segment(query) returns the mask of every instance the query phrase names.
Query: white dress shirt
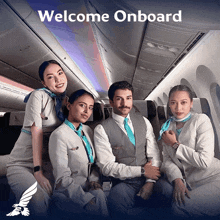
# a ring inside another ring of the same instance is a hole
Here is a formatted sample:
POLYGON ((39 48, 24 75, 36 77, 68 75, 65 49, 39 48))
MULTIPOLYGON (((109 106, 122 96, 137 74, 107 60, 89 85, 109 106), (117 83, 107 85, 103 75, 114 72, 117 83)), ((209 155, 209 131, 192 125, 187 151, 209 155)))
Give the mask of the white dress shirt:
MULTIPOLYGON (((114 155, 112 149, 109 139, 102 125, 100 124, 94 129, 94 140, 97 157, 97 165, 101 168, 103 175, 107 176, 111 176, 123 180, 123 179, 139 177, 141 176, 141 166, 129 166, 121 163, 117 163, 114 155)), ((159 167, 160 165, 160 156, 158 147, 156 142, 155 137, 152 126, 148 120, 144 117, 143 117, 146 124, 146 154, 147 158, 152 157, 152 165, 159 167)), ((112 112, 112 117, 127 136, 127 133, 124 127, 124 117, 116 114, 112 112)), ((130 119, 130 115, 128 115, 128 124, 134 134, 134 128, 130 119)), ((149 179, 146 181, 154 181, 149 179)))

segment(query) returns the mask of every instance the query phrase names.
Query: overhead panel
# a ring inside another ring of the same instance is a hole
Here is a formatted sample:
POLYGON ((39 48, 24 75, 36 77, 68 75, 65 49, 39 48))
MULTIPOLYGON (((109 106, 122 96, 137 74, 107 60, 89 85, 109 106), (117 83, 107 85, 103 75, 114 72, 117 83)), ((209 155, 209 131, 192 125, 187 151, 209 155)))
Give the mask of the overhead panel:
MULTIPOLYGON (((98 28, 102 31, 103 35, 109 39, 118 48, 128 54, 133 56, 137 56, 139 52, 140 41, 142 41, 143 33, 145 25, 145 22, 130 22, 126 19, 122 22, 117 21, 114 17, 115 13, 119 10, 123 10, 126 14, 133 13, 123 2, 121 5, 121 1, 113 1, 93 0, 87 0, 87 8, 90 13, 97 13, 101 15, 105 13, 109 15, 109 22, 95 22, 98 28)), ((122 19, 119 12, 118 17, 122 19)))
POLYGON ((110 77, 112 82, 116 81, 123 80, 125 75, 128 79, 129 77, 131 82, 135 70, 135 66, 137 58, 128 54, 121 50, 107 38, 105 37, 98 27, 96 27, 96 39, 97 39, 99 43, 101 56, 102 56, 104 61, 104 65, 109 73, 108 73, 110 77))
POLYGON ((83 88, 92 92, 95 97, 99 97, 97 93, 84 76, 74 62, 60 45, 53 35, 39 19, 39 18, 36 14, 24 0, 21 5, 14 1, 8 1, 11 3, 0 3, 0 24, 0 65, 4 68, 0 72, 1 75, 21 83, 32 88, 37 88, 42 87, 38 74, 38 69, 41 63, 46 60, 57 60, 62 66, 68 78, 68 86, 67 93, 83 88))
POLYGON ((16 68, 1 61, 0 62, 0 75, 4 76, 5 77, 13 80, 17 82, 27 86, 29 87, 33 87, 33 85, 35 85, 37 89, 38 88, 42 87, 42 85, 40 81, 33 77, 23 72, 16 68))
POLYGON ((5 83, 1 82, 0 83, 0 111, 10 111, 21 110, 21 111, 25 110, 25 104, 23 101, 26 94, 27 96, 28 92, 26 91, 13 86, 11 86, 5 83))
POLYGON ((144 89, 145 95, 139 98, 145 98, 152 90, 164 77, 166 73, 172 66, 177 64, 184 56, 187 52, 185 51, 187 47, 196 37, 199 31, 197 30, 191 30, 184 28, 177 27, 163 24, 155 23, 148 23, 145 36, 144 36, 137 65, 132 83, 135 89, 134 96, 140 96, 140 88, 144 89))

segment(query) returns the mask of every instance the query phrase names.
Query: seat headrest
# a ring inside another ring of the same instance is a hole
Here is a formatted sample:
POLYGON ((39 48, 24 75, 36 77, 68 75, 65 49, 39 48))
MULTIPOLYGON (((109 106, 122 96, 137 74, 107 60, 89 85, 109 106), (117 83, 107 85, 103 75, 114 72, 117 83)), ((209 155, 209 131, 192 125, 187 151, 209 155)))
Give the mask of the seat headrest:
POLYGON ((211 112, 209 104, 206 98, 193 98, 193 109, 192 107, 193 111, 194 111, 198 113, 203 113, 210 117, 211 119, 211 112))
POLYGON ((165 119, 166 121, 166 117, 165 110, 164 106, 158 106, 157 108, 158 116, 159 120, 164 120, 165 119))
POLYGON ((24 121, 24 119, 25 111, 20 111, 16 112, 12 112, 10 113, 9 126, 22 126, 24 121))
POLYGON ((99 103, 94 103, 93 114, 93 120, 95 121, 99 121, 103 119, 103 114, 104 116, 103 112, 103 109, 101 104, 99 103))
POLYGON ((193 105, 192 110, 197 113, 202 113, 202 106, 201 105, 200 98, 193 98, 193 105))
POLYGON ((147 102, 148 115, 148 119, 152 119, 152 118, 156 117, 157 112, 156 111, 156 106, 154 102, 149 100, 147 102))
POLYGON ((146 100, 133 100, 133 106, 135 110, 140 112, 144 117, 148 118, 148 117, 147 101, 146 100))

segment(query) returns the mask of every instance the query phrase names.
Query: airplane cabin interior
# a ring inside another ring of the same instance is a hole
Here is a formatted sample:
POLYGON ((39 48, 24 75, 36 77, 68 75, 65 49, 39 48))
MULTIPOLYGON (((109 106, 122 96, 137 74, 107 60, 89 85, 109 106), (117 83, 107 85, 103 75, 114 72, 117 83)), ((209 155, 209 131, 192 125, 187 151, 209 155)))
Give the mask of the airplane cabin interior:
MULTIPOLYGON (((58 1, 46 0, 0 0, 0 135, 1 139, 0 156, 0 185, 2 189, 0 193, 0 203, 4 212, 11 210, 11 205, 9 205, 10 189, 5 179, 7 158, 11 151, 19 135, 23 123, 25 106, 23 100, 25 96, 35 89, 43 87, 38 75, 38 69, 41 63, 46 60, 56 60, 61 64, 68 79, 67 95, 82 88, 92 93, 95 98, 95 104, 92 116, 87 123, 92 129, 103 120, 111 116, 112 109, 109 104, 107 92, 110 85, 117 81, 126 80, 133 86, 134 109, 150 120, 157 139, 161 126, 172 113, 167 105, 169 89, 178 84, 187 85, 193 92, 193 111, 208 115, 213 125, 215 136, 215 157, 220 158, 220 49, 220 0, 205 1, 189 0, 182 1, 176 0, 167 1, 141 0, 134 1, 130 0, 112 0, 108 1, 98 0, 82 0, 76 1, 62 0, 58 1), (61 13, 67 10, 68 14, 90 14, 102 15, 106 13, 110 16, 108 21, 74 21, 68 20, 59 22, 46 16, 43 23, 40 19, 39 12, 45 13, 45 9, 49 13, 53 10, 54 14, 61 13), (170 14, 169 21, 160 22, 147 20, 143 22, 131 20, 136 16, 130 16, 131 21, 128 20, 128 14, 137 15, 140 13, 159 15, 159 13, 170 14), (181 21, 176 22, 171 16, 178 13, 181 9, 181 21), (116 11, 120 11, 118 15, 118 22, 114 17, 116 11)), ((162 145, 158 143, 161 153, 162 159, 162 145)))

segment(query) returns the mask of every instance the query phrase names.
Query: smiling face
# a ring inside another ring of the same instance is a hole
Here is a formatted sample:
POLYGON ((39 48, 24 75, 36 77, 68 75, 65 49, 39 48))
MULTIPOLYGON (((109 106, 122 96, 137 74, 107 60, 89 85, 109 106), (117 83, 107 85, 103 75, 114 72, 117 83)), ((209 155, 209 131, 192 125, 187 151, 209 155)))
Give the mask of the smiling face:
POLYGON ((172 93, 169 99, 169 106, 173 114, 177 119, 181 119, 185 117, 190 111, 193 105, 193 103, 190 98, 188 92, 184 91, 176 91, 172 93))
POLYGON ((114 94, 113 100, 109 100, 110 102, 110 104, 113 108, 114 113, 122 116, 125 117, 128 115, 132 108, 133 102, 133 100, 132 91, 128 89, 117 89, 114 94))
POLYGON ((66 76, 64 72, 60 66, 56 64, 49 64, 49 65, 45 70, 43 75, 44 79, 44 81, 42 81, 42 84, 52 92, 56 94, 60 94, 64 92, 66 90, 67 86, 67 80, 66 76))
POLYGON ((76 129, 78 127, 80 123, 84 123, 88 120, 91 115, 93 111, 94 104, 94 100, 90 95, 86 94, 85 94, 77 98, 71 105, 68 101, 67 105, 67 109, 69 110, 68 120, 75 126, 76 129))

